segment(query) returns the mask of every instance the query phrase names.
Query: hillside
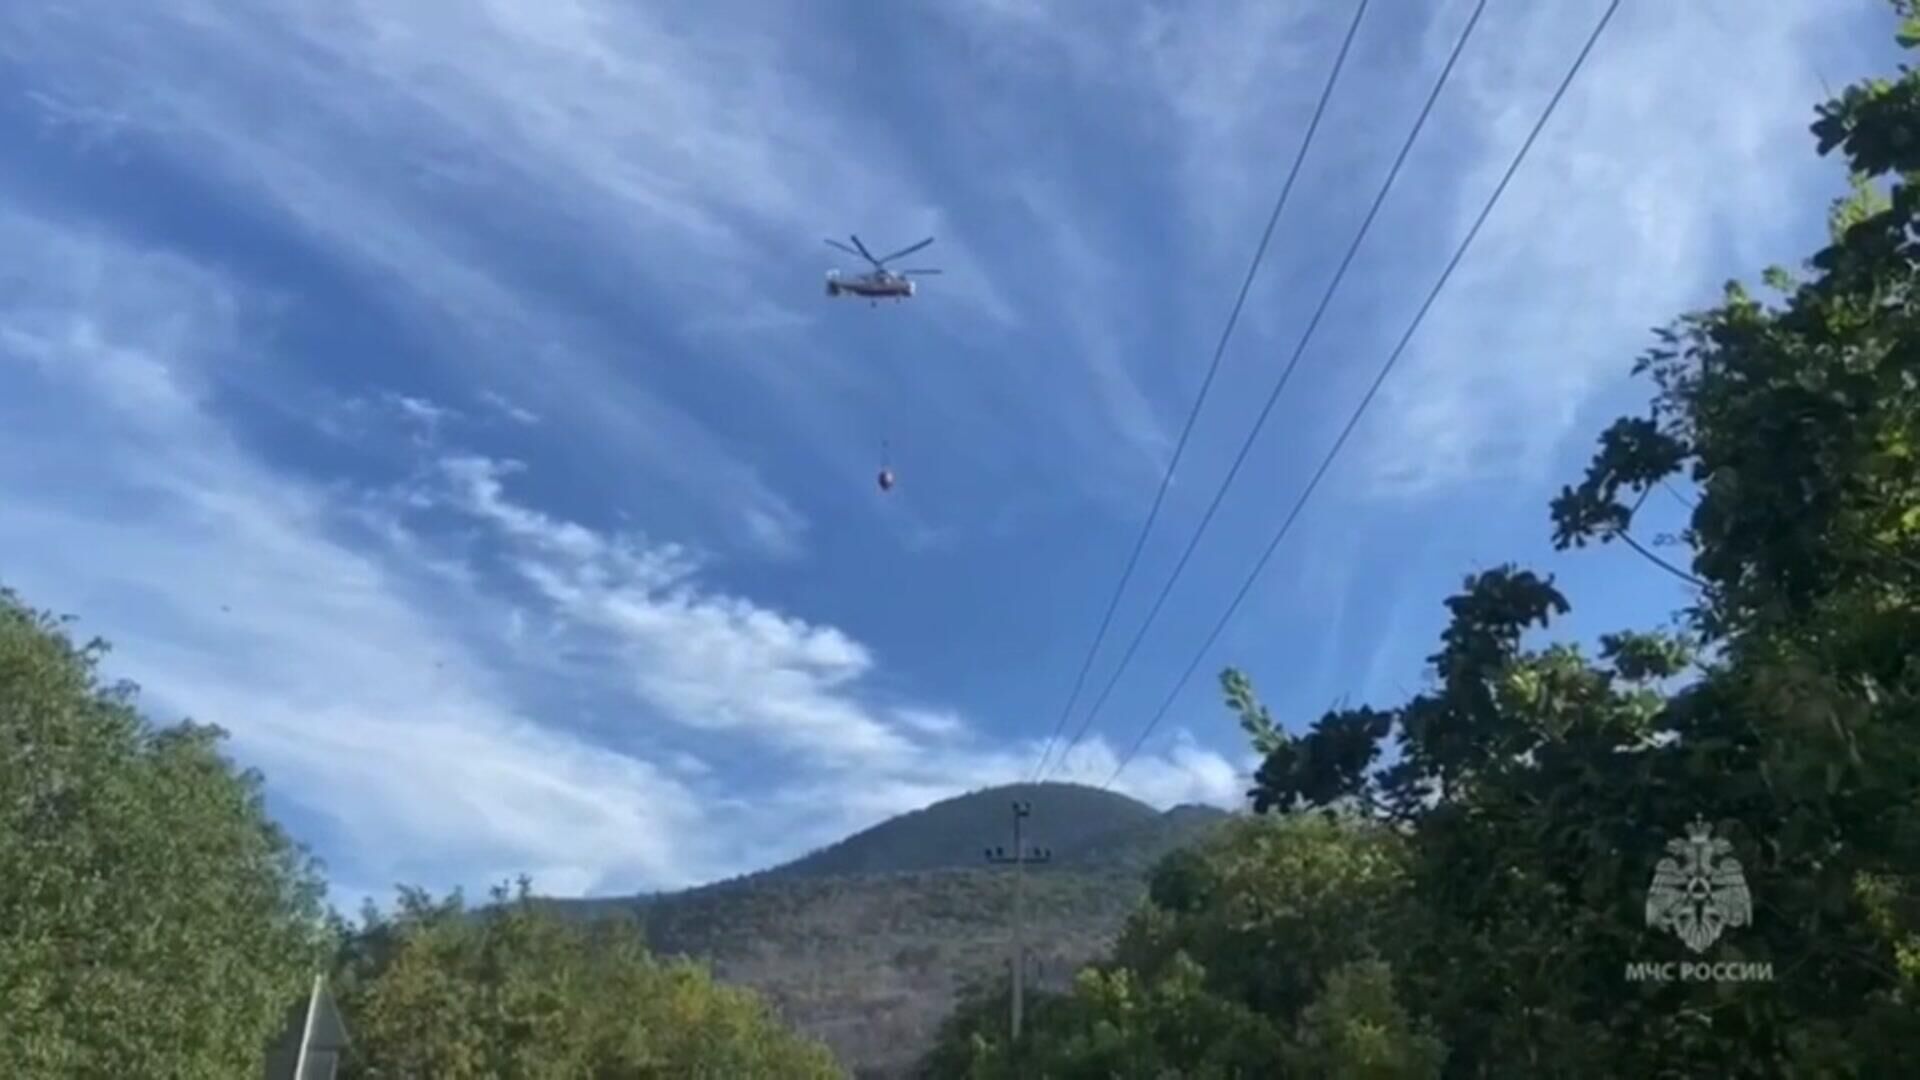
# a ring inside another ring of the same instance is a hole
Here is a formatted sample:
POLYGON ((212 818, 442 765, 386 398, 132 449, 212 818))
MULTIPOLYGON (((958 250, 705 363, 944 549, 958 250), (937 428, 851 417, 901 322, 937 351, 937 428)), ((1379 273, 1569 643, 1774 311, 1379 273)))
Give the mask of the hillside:
POLYGON ((1012 786, 975 792, 891 819, 810 855, 761 873, 680 893, 626 900, 548 901, 564 911, 584 918, 622 908, 640 913, 656 951, 706 959, 720 978, 762 991, 799 1027, 826 1040, 843 1062, 869 1076, 894 1076, 919 1056, 964 985, 1003 973, 1011 953, 1012 883, 1008 869, 982 865, 982 848, 1009 830, 1011 800, 1032 802, 1032 841, 1053 848, 1054 862, 1028 871, 1024 882, 1031 965, 1039 983, 1059 985, 1102 952, 1144 893, 1144 871, 1164 852, 1199 839, 1229 815, 1215 808, 1186 806, 1162 813, 1132 799, 1073 785, 1012 786))
POLYGON ((1056 863, 1069 867, 1085 867, 1143 875, 1161 858, 1172 851, 1195 843, 1228 817, 1227 812, 1213 806, 1189 804, 1176 807, 1127 828, 1095 836, 1063 852, 1056 852, 1056 863))
POLYGON ((951 798, 888 820, 841 841, 758 875, 767 879, 966 868, 981 866, 984 847, 1011 845, 1011 803, 1017 799, 1031 803, 1033 813, 1028 823, 1028 843, 1049 847, 1059 859, 1084 846, 1150 824, 1159 816, 1152 808, 1129 797, 1081 785, 1050 783, 1003 786, 951 798))

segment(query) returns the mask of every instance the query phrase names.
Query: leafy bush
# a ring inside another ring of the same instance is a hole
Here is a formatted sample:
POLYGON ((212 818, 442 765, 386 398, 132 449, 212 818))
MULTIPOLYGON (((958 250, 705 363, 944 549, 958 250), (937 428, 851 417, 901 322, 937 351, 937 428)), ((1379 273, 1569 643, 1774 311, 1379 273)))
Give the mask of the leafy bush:
POLYGON ((25 607, 13 594, 0 589, 0 1077, 252 1076, 289 1003, 301 995, 325 951, 318 873, 265 815, 257 774, 236 770, 219 752, 219 729, 188 724, 156 729, 136 714, 131 686, 102 687, 95 672, 105 644, 74 645, 57 619, 25 607))
POLYGON ((1230 1078, 1285 1075, 1435 1077, 1445 1052, 1429 1030, 1400 1006, 1387 963, 1369 958, 1401 952, 1415 916, 1407 889, 1405 841, 1389 829, 1362 820, 1303 817, 1235 821, 1198 849, 1167 856, 1153 874, 1149 901, 1129 919, 1111 961, 1082 971, 1069 992, 1030 994, 1025 1035, 1018 1045, 1007 1040, 1009 1001, 1005 981, 969 994, 946 1023, 920 1071, 936 1078, 1064 1077, 1079 1076, 1230 1078))
POLYGON ((630 1076, 784 1080, 843 1076, 825 1048, 788 1032, 752 993, 715 984, 704 970, 686 961, 658 962, 649 955, 637 927, 629 921, 566 921, 534 904, 524 878, 516 895, 497 888, 491 906, 469 913, 457 894, 438 902, 419 890, 404 890, 392 919, 370 911, 342 950, 339 1000, 356 1045, 346 1077, 432 1076, 436 1078, 630 1076))

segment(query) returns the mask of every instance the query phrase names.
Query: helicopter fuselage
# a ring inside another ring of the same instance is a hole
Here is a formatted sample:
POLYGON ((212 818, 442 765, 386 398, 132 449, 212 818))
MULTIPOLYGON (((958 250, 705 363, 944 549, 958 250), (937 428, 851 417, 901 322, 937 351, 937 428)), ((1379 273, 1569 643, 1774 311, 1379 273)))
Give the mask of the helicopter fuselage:
POLYGON ((826 277, 826 293, 833 298, 845 294, 872 299, 887 298, 904 299, 914 295, 916 285, 910 278, 886 272, 864 274, 842 277, 839 272, 830 270, 826 277))

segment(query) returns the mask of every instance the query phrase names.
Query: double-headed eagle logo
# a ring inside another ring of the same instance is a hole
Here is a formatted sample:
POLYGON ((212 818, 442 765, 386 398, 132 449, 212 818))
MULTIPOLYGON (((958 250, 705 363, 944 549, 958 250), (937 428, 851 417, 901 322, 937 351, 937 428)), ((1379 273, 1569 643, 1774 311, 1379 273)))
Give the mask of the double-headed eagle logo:
POLYGON ((1749 925, 1752 919, 1752 899, 1739 861, 1731 855, 1732 846, 1728 839, 1713 837, 1711 825, 1698 815, 1688 827, 1688 838, 1671 840, 1665 845, 1671 856, 1658 861, 1646 901, 1646 925, 1657 930, 1672 930, 1693 952, 1702 953, 1728 928, 1749 925))

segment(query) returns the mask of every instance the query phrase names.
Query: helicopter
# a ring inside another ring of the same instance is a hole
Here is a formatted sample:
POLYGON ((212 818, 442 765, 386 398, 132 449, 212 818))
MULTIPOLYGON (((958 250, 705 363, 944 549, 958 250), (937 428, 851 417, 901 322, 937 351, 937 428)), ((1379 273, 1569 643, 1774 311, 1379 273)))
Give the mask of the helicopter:
POLYGON ((920 250, 933 242, 932 237, 882 258, 873 257, 856 235, 850 235, 852 247, 832 239, 825 240, 828 245, 866 260, 874 268, 871 272, 842 277, 838 270, 828 270, 826 277, 826 292, 829 298, 849 294, 868 298, 875 307, 880 298, 892 298, 897 302, 915 295, 915 283, 908 275, 930 275, 942 273, 937 269, 888 270, 885 263, 920 250))

